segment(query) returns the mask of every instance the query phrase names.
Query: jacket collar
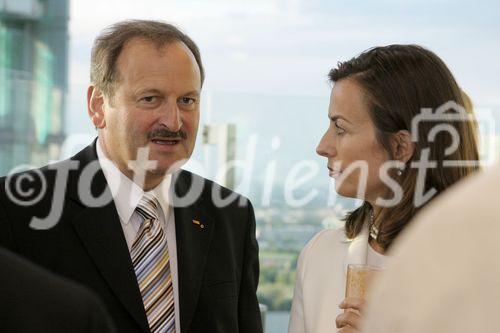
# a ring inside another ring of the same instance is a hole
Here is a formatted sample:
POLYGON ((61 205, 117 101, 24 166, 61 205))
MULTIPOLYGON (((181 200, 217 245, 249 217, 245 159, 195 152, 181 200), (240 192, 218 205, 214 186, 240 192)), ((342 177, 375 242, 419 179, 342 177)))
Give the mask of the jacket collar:
POLYGON ((81 205, 82 209, 72 220, 73 227, 106 283, 144 332, 149 332, 149 327, 132 263, 117 211, 103 172, 98 163, 95 142, 71 158, 79 163, 78 169, 70 173, 68 180, 68 197, 81 205), (99 198, 93 205, 91 201, 87 202, 82 194, 86 192, 89 198, 89 190, 94 198, 99 198))
POLYGON ((210 188, 206 186, 207 180, 186 171, 181 171, 173 175, 172 180, 176 194, 173 199, 176 230, 177 253, 181 331, 187 331, 193 318, 197 305, 209 250, 215 226, 212 217, 214 215, 208 203, 203 200, 210 194, 204 192, 210 188))

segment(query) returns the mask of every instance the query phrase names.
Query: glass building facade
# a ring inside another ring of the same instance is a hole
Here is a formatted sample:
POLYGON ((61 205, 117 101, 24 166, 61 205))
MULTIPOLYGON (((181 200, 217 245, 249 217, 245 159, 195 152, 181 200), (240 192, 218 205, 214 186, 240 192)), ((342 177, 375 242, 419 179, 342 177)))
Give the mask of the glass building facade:
POLYGON ((59 158, 59 151, 64 138, 63 128, 66 96, 68 87, 68 40, 69 0, 0 0, 0 175, 4 175, 18 166, 23 165, 39 166, 59 158))

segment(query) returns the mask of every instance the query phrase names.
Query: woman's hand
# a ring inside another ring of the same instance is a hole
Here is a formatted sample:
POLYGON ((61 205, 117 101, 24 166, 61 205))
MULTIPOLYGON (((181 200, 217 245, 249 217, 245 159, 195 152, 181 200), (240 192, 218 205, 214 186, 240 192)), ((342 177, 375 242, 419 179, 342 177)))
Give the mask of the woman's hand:
POLYGON ((336 321, 336 326, 339 330, 336 332, 341 333, 354 333, 359 332, 361 324, 362 317, 361 316, 364 310, 365 300, 360 298, 351 297, 345 298, 339 306, 341 309, 345 309, 343 313, 337 316, 336 321))

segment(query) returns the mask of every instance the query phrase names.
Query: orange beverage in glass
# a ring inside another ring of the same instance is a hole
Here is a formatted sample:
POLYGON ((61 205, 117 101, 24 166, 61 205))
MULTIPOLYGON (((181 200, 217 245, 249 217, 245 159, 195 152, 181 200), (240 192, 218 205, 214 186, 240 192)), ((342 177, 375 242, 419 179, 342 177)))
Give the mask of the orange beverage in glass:
POLYGON ((355 297, 365 299, 373 278, 382 272, 382 269, 366 265, 359 265, 349 264, 347 271, 346 288, 345 297, 355 297))

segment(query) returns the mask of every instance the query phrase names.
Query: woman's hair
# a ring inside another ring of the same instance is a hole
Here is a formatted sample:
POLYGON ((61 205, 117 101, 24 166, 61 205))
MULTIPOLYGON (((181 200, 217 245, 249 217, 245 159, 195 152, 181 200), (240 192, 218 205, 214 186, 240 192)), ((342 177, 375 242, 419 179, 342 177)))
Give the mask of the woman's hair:
MULTIPOLYGON (((395 177, 403 190, 402 200, 393 207, 386 207, 381 210, 378 243, 386 250, 395 238, 422 206, 415 203, 418 169, 410 167, 410 163, 420 161, 428 152, 428 160, 437 164, 426 170, 422 195, 434 187, 435 193, 434 197, 459 180, 477 170, 479 158, 476 133, 476 123, 473 117, 472 104, 466 94, 462 92, 450 71, 438 56, 422 47, 415 45, 390 45, 383 47, 375 47, 346 62, 340 62, 337 67, 330 71, 329 78, 333 83, 346 78, 352 79, 361 87, 367 98, 370 117, 376 129, 377 140, 393 160, 393 152, 390 144, 392 135, 401 130, 406 130, 413 134, 418 134, 418 141, 413 142, 415 149, 402 174, 395 177), (448 155, 445 151, 453 141, 449 125, 453 127, 459 135, 460 143, 456 149, 448 155), (448 130, 439 131, 433 140, 428 139, 432 129, 437 130, 440 125, 447 126, 448 130), (470 165, 449 166, 443 161, 470 161, 470 165), (430 117, 415 118, 426 110, 441 117, 434 119, 430 117), (413 133, 412 124, 415 120, 417 133, 413 133)), ((366 200, 363 205, 347 215, 345 229, 348 238, 353 238, 359 234, 367 217, 373 208, 366 200)))

